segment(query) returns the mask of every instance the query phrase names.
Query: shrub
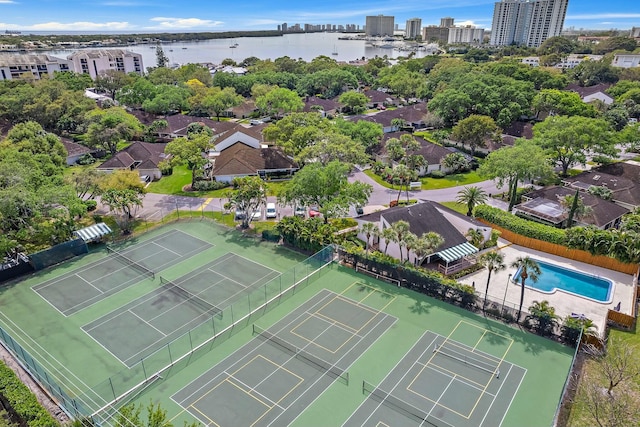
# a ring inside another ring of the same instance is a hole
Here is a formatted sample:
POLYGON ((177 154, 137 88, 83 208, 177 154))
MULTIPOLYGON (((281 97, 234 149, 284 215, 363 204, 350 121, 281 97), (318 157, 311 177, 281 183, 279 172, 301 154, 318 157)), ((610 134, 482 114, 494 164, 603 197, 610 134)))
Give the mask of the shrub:
POLYGON ((0 361, 0 394, 9 405, 11 409, 22 421, 21 425, 25 425, 29 427, 38 427, 59 426, 59 423, 40 405, 35 396, 20 380, 12 370, 0 361))
POLYGON ((398 205, 401 206, 405 206, 412 205, 417 203, 417 199, 410 199, 407 201, 406 199, 402 199, 398 201, 398 205))
POLYGON ((430 171, 429 176, 432 178, 438 179, 443 178, 447 175, 442 171, 438 170, 435 170, 431 172, 430 171))
POLYGON ((205 180, 198 180, 193 183, 192 188, 193 191, 209 191, 229 187, 229 184, 226 182, 215 181, 205 180))
POLYGON ((172 175, 173 169, 173 168, 169 162, 165 161, 161 161, 158 165, 158 167, 162 175, 165 176, 172 175))
POLYGON ((264 229, 262 233, 262 239, 268 241, 273 242, 277 242, 280 240, 281 236, 280 232, 274 229, 264 229))
POLYGON ((90 212, 96 210, 97 206, 97 201, 95 200, 85 200, 84 203, 88 212, 90 212))
POLYGON ((99 223, 103 222, 103 218, 102 215, 96 214, 94 214, 93 217, 93 219, 96 224, 99 223))
POLYGON ((88 165, 92 164, 96 162, 96 160, 91 154, 87 153, 86 153, 79 158, 76 163, 79 165, 88 165))
POLYGON ((560 229, 520 218, 512 214, 487 205, 477 205, 474 212, 476 217, 483 219, 490 223, 497 225, 520 235, 552 243, 563 245, 566 241, 566 234, 565 230, 560 229))

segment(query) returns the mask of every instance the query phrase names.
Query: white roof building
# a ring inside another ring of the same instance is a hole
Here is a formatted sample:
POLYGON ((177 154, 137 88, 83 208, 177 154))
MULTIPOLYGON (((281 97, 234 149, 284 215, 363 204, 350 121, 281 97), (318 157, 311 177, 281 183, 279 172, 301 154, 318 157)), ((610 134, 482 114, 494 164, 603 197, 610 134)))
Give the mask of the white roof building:
POLYGON ((75 72, 88 74, 94 79, 108 70, 121 71, 127 74, 133 72, 142 75, 144 70, 142 58, 142 54, 120 49, 97 49, 93 50, 81 50, 73 53, 66 58, 73 62, 75 72))
POLYGON ((71 61, 44 54, 33 55, 29 54, 0 53, 0 80, 10 80, 22 78, 36 79, 40 79, 45 76, 52 77, 55 72, 69 71, 73 71, 73 65, 71 61))

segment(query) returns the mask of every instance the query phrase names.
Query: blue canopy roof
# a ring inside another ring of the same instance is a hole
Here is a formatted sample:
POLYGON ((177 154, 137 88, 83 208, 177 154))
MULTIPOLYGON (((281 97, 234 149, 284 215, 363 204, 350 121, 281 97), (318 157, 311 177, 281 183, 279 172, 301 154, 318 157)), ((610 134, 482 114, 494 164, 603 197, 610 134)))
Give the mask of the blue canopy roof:
POLYGON ((80 238, 86 242, 91 242, 100 240, 104 236, 111 233, 113 231, 103 222, 79 230, 73 231, 74 235, 80 238))

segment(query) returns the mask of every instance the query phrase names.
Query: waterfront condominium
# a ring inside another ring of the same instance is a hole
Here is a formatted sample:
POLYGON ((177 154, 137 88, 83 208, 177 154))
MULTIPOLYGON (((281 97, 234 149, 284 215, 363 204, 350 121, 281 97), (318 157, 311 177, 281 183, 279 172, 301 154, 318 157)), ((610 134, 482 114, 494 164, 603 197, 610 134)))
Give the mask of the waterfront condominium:
POLYGON ((366 25, 365 32, 366 36, 392 36, 394 33, 394 16, 376 15, 378 16, 366 16, 366 25))
POLYGON ((562 30, 569 0, 504 0, 495 3, 492 26, 490 44, 495 46, 499 46, 516 44, 531 47, 538 47, 549 37, 559 36, 562 30))
POLYGON ((419 18, 411 18, 406 21, 405 32, 405 38, 410 39, 414 39, 418 37, 418 36, 422 37, 422 20, 419 18))

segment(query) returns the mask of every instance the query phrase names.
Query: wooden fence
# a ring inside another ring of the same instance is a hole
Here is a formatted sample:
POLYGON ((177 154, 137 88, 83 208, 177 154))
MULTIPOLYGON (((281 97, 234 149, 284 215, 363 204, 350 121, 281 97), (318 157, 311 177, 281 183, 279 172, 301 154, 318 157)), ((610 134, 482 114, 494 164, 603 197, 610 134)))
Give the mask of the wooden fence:
POLYGON ((616 325, 627 329, 631 329, 635 326, 636 317, 622 313, 618 311, 608 310, 607 319, 607 323, 611 322, 616 325))
POLYGON ((481 219, 478 219, 482 222, 501 232, 501 237, 517 245, 581 262, 616 271, 632 275, 638 273, 638 265, 623 263, 613 258, 599 255, 593 255, 586 251, 575 249, 570 249, 564 246, 535 239, 523 236, 481 219))

